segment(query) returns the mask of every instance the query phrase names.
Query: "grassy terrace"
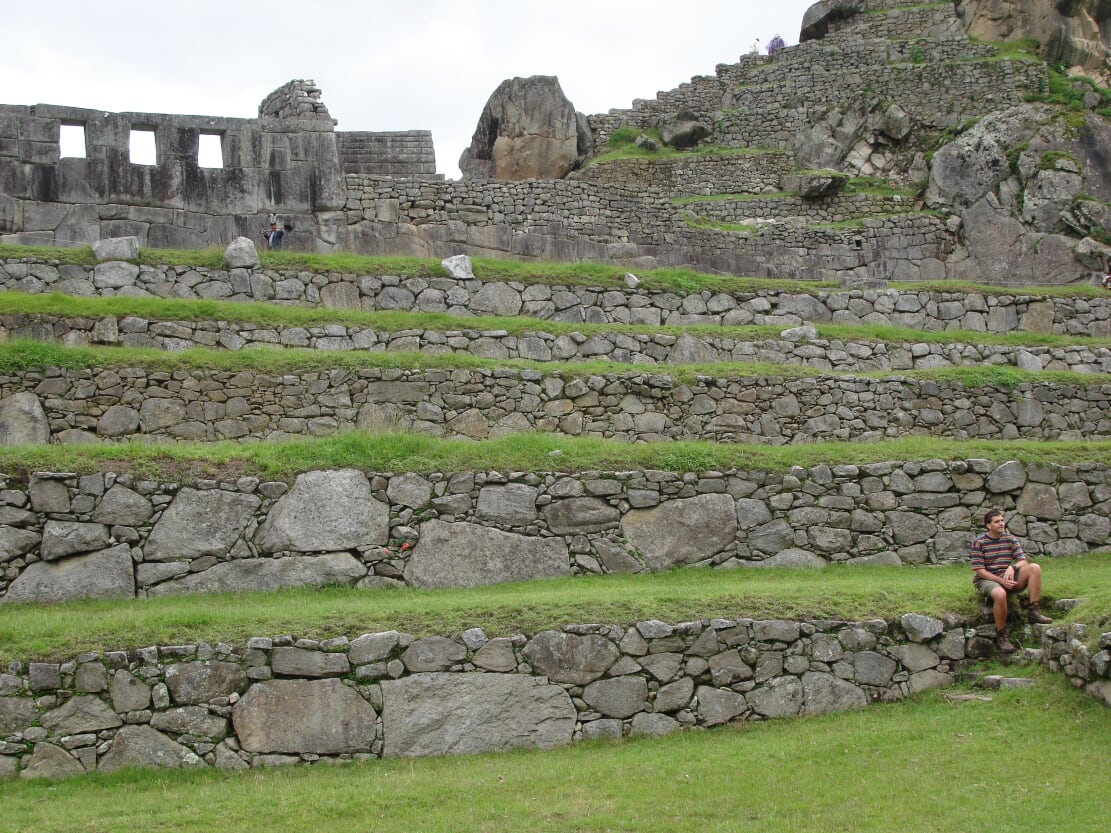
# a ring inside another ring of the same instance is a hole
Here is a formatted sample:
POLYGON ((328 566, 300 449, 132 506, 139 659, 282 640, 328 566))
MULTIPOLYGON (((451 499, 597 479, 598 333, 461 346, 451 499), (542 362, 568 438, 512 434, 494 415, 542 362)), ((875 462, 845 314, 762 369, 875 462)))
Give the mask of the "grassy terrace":
MULTIPOLYGON (((0 605, 0 661, 70 658, 83 651, 131 649, 156 644, 236 642, 252 636, 288 634, 314 639, 394 629, 418 636, 455 633, 477 625, 493 637, 589 622, 626 624, 653 618, 674 622, 714 618, 805 618, 860 621, 875 618, 895 618, 909 612, 940 616, 951 612, 977 617, 978 609, 965 564, 940 567, 831 567, 821 571, 686 568, 655 574, 589 576, 450 590, 367 590, 348 588, 300 589, 261 593, 166 596, 155 600, 87 601, 56 604, 0 605)), ((1111 589, 1106 581, 1111 552, 1064 559, 1044 559, 1047 603, 1058 598, 1083 598, 1083 602, 1058 618, 1060 622, 1087 622, 1092 640, 1111 622, 1111 589)))
POLYGON ((557 471, 562 472, 652 470, 679 472, 705 472, 731 469, 786 473, 794 466, 864 465, 889 461, 983 459, 998 463, 1016 459, 1026 464, 1068 465, 1082 462, 1111 466, 1111 441, 1057 442, 993 441, 954 441, 918 436, 873 443, 824 442, 779 446, 680 441, 661 443, 633 443, 541 433, 527 433, 476 442, 462 439, 444 439, 409 433, 369 433, 353 431, 330 437, 267 443, 238 443, 234 442, 163 444, 141 442, 82 445, 58 444, 0 448, 0 471, 20 482, 32 471, 127 471, 151 478, 174 481, 192 477, 231 479, 247 474, 288 481, 303 471, 349 466, 380 472, 485 471, 557 471))
MULTIPOLYGON (((140 368, 156 371, 201 370, 279 374, 334 369, 360 370, 367 368, 428 369, 432 368, 489 370, 502 369, 532 370, 573 378, 609 374, 634 374, 664 376, 680 384, 698 383, 699 377, 726 379, 827 377, 889 379, 894 375, 886 371, 842 372, 792 365, 730 362, 673 366, 620 364, 603 360, 567 363, 484 359, 468 353, 436 354, 401 352, 341 352, 301 349, 252 349, 244 351, 223 351, 197 348, 179 352, 115 347, 68 348, 40 342, 19 341, 0 346, 0 373, 31 371, 49 367, 77 370, 140 368)), ((1111 384, 1111 375, 1065 371, 1028 371, 1010 366, 971 366, 898 372, 897 377, 948 383, 974 388, 990 385, 1010 390, 1028 381, 1080 388, 1099 387, 1111 384)))
MULTIPOLYGON (((363 276, 448 277, 439 260, 403 257, 376 257, 346 254, 316 254, 264 250, 259 252, 261 269, 276 272, 306 272, 363 276)), ((624 267, 591 263, 535 262, 477 258, 473 260, 475 277, 484 281, 510 281, 525 284, 567 285, 606 288, 625 288, 624 277, 629 270, 624 267)), ((747 277, 728 277, 675 268, 637 271, 644 288, 669 290, 684 293, 704 290, 730 292, 782 291, 813 294, 840 290, 835 281, 800 281, 747 277)), ((926 291, 957 294, 978 293, 988 296, 1036 298, 1067 297, 1105 297, 1107 291, 1093 285, 1001 287, 964 282, 907 282, 897 284, 901 292, 926 291)), ((0 244, 0 261, 11 260, 61 265, 94 266, 97 262, 89 247, 73 248, 35 247, 0 244)), ((222 249, 211 248, 202 250, 167 250, 143 249, 135 262, 141 265, 190 267, 226 270, 222 249)))
MULTIPOLYGON (((4 293, 0 313, 92 318, 132 316, 154 321, 224 321, 264 327, 308 327, 336 323, 391 332, 416 329, 432 331, 502 331, 511 335, 540 332, 556 335, 577 333, 585 335, 620 334, 651 336, 693 334, 752 341, 777 338, 785 327, 778 325, 715 326, 707 325, 674 327, 646 325, 567 323, 519 317, 462 317, 439 313, 341 310, 254 303, 126 297, 83 298, 55 293, 31 295, 17 292, 4 293)), ((814 324, 820 338, 873 343, 930 343, 956 345, 978 345, 1111 348, 1111 339, 1022 332, 986 333, 958 330, 930 331, 879 325, 814 324)))
POLYGON ((433 833, 527 831, 546 833, 630 831, 732 833, 839 833, 934 833, 956 831, 1096 831, 1105 828, 1111 743, 1111 711, 1047 675, 1039 675, 1037 688, 986 693, 958 687, 949 692, 929 692, 899 704, 878 705, 859 712, 734 726, 650 740, 586 743, 560 750, 432 759, 393 759, 339 767, 299 767, 242 773, 149 771, 87 776, 55 784, 44 781, 0 783, 0 826, 15 833, 135 833, 141 831, 229 830, 238 833, 337 833, 355 830, 433 833), (1002 788, 985 774, 985 763, 997 759, 1009 772, 1002 788), (1006 801, 984 800, 984 793, 1003 789, 1006 801))

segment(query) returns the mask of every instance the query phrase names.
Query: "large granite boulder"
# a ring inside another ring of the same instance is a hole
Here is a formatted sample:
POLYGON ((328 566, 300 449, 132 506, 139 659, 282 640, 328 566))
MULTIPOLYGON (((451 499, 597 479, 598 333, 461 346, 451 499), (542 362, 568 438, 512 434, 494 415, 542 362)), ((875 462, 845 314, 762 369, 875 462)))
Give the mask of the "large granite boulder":
POLYGON ((48 419, 37 396, 29 392, 18 392, 0 401, 0 446, 10 446, 49 443, 51 433, 48 419))
POLYGON ((353 469, 308 472, 298 476, 292 489, 278 500, 261 526, 255 539, 262 552, 327 552, 387 544, 389 528, 389 507, 373 497, 369 482, 363 473, 353 469))
POLYGON ((77 695, 60 706, 44 714, 41 720, 41 726, 57 737, 79 734, 94 733, 122 726, 122 721, 112 708, 99 698, 91 695, 77 695))
POLYGON ((149 726, 124 726, 116 734, 110 747, 98 764, 98 771, 111 772, 126 768, 202 768, 207 766, 204 761, 189 749, 149 726))
POLYGON ((711 131, 696 114, 689 110, 684 109, 676 112, 661 115, 656 121, 655 127, 659 130, 662 139, 665 144, 678 149, 688 149, 693 147, 704 138, 710 135, 711 131))
POLYGON ((554 682, 586 685, 600 678, 621 656, 613 642, 597 634, 579 635, 554 631, 543 631, 531 639, 525 646, 522 653, 536 672, 543 674, 554 682))
POLYGON ((85 773, 84 767, 66 751, 59 747, 47 742, 41 742, 36 744, 33 752, 19 776, 25 779, 43 778, 55 780, 81 775, 85 773))
POLYGON ((56 602, 87 598, 93 599, 128 598, 135 596, 134 566, 129 546, 124 543, 113 547, 84 555, 74 556, 54 562, 36 562, 29 565, 11 584, 1 602, 56 602))
POLYGON ((520 535, 469 523, 447 523, 436 519, 422 523, 420 540, 413 550, 405 571, 405 579, 409 584, 419 587, 468 587, 496 583, 566 575, 571 571, 567 545, 562 538, 543 538, 520 535))
POLYGON ((576 710, 567 692, 561 687, 533 677, 510 674, 482 673, 423 673, 382 683, 384 756, 417 756, 451 754, 472 754, 520 747, 545 749, 570 744, 575 727, 576 710))
POLYGON ((196 559, 206 556, 222 557, 227 555, 261 504, 257 496, 221 490, 200 490, 183 487, 165 510, 152 530, 144 548, 145 561, 167 561, 196 559))
POLYGON ((470 145, 462 154, 459 165, 464 178, 477 178, 510 180, 562 178, 579 166, 592 147, 591 133, 584 117, 577 114, 554 76, 533 76, 528 78, 511 78, 499 85, 484 107, 470 145))
POLYGON ((229 697, 234 694, 243 692, 247 686, 246 674, 238 664, 220 661, 196 661, 171 665, 166 669, 165 676, 166 685, 174 703, 188 705, 206 703, 217 697, 229 697))
POLYGON ((353 688, 336 679, 316 680, 274 680, 262 682, 252 686, 233 708, 232 717, 236 735, 243 748, 251 752, 301 754, 337 754, 368 752, 374 739, 377 715, 373 707, 353 688))
POLYGON ((629 543, 642 553, 649 566, 654 569, 665 569, 680 563, 691 563, 708 559, 735 543, 737 532, 737 509, 732 497, 722 494, 708 494, 692 498, 672 500, 652 508, 627 512, 621 522, 622 530, 629 543))
POLYGON ((185 593, 272 591, 284 588, 306 586, 353 585, 366 575, 366 567, 348 552, 323 554, 318 556, 294 556, 278 558, 240 559, 219 563, 205 570, 162 582, 146 590, 148 596, 185 593))
POLYGON ((21 731, 34 723, 37 715, 37 710, 33 699, 29 697, 2 697, 0 701, 0 735, 6 735, 21 731))
POLYGON ((800 43, 808 41, 821 39, 832 30, 863 11, 865 5, 864 0, 820 0, 809 7, 803 17, 800 34, 800 43))

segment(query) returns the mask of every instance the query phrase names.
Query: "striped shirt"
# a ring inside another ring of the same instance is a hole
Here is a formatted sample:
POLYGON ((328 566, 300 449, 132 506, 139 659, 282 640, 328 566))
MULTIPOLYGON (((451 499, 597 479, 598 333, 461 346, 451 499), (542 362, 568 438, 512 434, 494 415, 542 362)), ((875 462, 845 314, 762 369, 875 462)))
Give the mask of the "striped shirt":
POLYGON ((985 533, 977 537, 971 545, 971 567, 973 571, 973 583, 975 584, 981 580, 974 575, 978 569, 985 569, 997 576, 1001 576, 1007 568, 1025 557, 1022 547, 1017 538, 1008 533, 1003 533, 998 539, 994 539, 985 533))

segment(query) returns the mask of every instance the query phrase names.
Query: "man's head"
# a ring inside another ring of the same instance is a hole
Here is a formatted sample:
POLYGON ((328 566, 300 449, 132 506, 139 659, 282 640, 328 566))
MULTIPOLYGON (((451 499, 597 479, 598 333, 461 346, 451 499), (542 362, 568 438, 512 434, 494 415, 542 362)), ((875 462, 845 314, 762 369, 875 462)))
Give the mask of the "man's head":
POLYGON ((988 511, 983 518, 983 524, 989 535, 993 537, 997 537, 1002 534, 1005 528, 1005 524, 1004 513, 1000 510, 994 509, 988 511))
POLYGON ((276 231, 278 228, 278 224, 275 222, 270 224, 271 230, 272 230, 276 231))

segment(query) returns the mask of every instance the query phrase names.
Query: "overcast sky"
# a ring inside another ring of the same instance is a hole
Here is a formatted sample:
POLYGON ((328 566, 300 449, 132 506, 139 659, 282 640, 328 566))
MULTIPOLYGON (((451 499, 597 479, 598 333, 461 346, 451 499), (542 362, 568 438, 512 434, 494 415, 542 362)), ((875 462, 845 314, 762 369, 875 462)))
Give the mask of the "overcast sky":
POLYGON ((813 0, 730 0, 607 2, 603 0, 561 0, 556 3, 530 3, 525 0, 412 0, 408 3, 343 0, 256 3, 201 0, 172 5, 143 0, 55 0, 47 5, 12 1, 2 14, 6 42, 0 53, 3 105, 46 103, 112 111, 151 112, 254 118, 264 96, 294 78, 314 79, 339 130, 432 130, 439 173, 458 178, 457 160, 470 139, 486 100, 502 80, 515 76, 556 75, 576 110, 588 114, 629 107, 634 98, 651 98, 698 75, 711 75, 717 63, 733 63, 759 38, 762 47, 778 31, 789 44, 797 43, 802 17, 813 0))

